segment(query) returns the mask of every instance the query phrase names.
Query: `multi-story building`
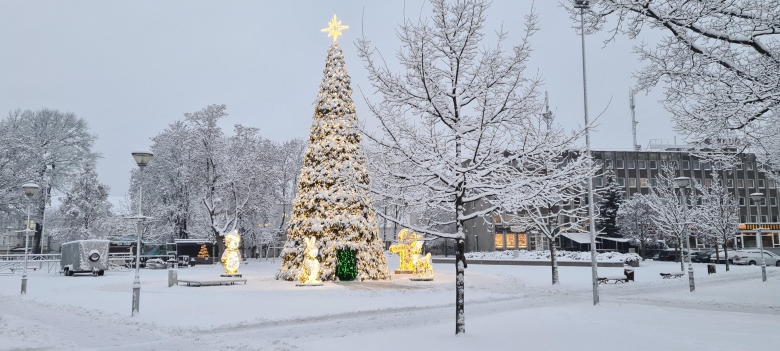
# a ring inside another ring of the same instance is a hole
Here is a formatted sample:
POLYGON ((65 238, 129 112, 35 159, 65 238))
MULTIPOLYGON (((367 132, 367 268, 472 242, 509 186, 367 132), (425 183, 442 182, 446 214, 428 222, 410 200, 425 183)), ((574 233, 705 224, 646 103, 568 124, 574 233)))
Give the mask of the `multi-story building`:
MULTIPOLYGON (((752 154, 742 154, 737 164, 729 169, 721 170, 719 175, 739 203, 740 209, 740 229, 730 246, 737 248, 757 247, 756 230, 759 215, 762 225, 762 243, 765 248, 780 248, 780 211, 778 207, 778 193, 776 181, 769 178, 752 154), (757 206, 750 198, 750 193, 764 193, 764 201, 757 206)), ((657 181, 656 177, 664 165, 672 165, 677 172, 677 176, 689 177, 706 186, 710 186, 712 179, 713 165, 691 154, 684 145, 652 145, 648 150, 599 150, 591 152, 604 173, 609 169, 613 171, 627 198, 637 193, 648 194, 657 181)), ((532 228, 505 226, 500 225, 500 216, 493 218, 479 218, 470 222, 465 226, 467 251, 485 251, 515 249, 539 250, 548 248, 549 243, 532 228)), ((587 233, 565 233, 557 246, 566 249, 589 249, 590 239, 587 233)), ((599 235, 596 246, 598 250, 618 249, 622 251, 628 249, 627 240, 620 238, 610 238, 599 235)), ((694 235, 691 240, 692 247, 706 247, 705 243, 698 241, 694 235)), ((595 188, 603 186, 605 181, 603 177, 593 178, 595 188)), ((478 210, 483 204, 476 203, 465 206, 467 211, 478 210)), ((587 204, 588 199, 584 198, 576 204, 583 207, 587 204)))

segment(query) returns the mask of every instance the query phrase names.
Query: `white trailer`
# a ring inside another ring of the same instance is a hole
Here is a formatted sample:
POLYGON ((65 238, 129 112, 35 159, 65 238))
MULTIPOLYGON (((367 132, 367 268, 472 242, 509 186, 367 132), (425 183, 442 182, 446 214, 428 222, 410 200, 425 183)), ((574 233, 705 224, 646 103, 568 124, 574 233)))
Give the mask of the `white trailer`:
POLYGON ((97 276, 102 276, 108 268, 108 258, 109 240, 79 240, 61 244, 61 268, 66 276, 71 276, 75 273, 90 273, 97 276))

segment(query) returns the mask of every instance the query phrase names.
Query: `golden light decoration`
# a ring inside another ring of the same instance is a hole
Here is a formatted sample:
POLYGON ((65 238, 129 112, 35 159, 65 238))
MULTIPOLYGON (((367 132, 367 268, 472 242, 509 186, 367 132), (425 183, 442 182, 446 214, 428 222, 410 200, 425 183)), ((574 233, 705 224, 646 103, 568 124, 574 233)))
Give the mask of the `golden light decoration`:
POLYGON ((421 242, 418 246, 418 239, 422 239, 422 236, 408 229, 402 229, 398 235, 398 243, 394 244, 390 247, 390 251, 399 255, 400 259, 400 264, 399 269, 394 272, 397 274, 406 274, 413 273, 414 267, 413 259, 415 256, 420 257, 422 246, 421 242))
POLYGON ((350 27, 346 26, 342 26, 340 21, 338 21, 336 15, 334 14, 332 21, 328 23, 329 27, 321 29, 321 32, 328 32, 328 37, 333 37, 334 44, 337 41, 337 37, 342 35, 341 31, 350 27))
POLYGON ((238 249, 240 244, 241 238, 236 229, 224 237, 225 251, 222 256, 221 261, 224 267, 226 275, 237 275, 241 262, 241 255, 238 249))

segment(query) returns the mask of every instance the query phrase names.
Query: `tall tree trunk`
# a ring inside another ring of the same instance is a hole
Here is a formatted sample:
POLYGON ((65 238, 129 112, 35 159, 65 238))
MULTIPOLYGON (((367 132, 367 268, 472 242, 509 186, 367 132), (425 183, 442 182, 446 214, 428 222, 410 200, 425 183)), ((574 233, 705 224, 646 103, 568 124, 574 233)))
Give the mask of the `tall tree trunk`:
POLYGON ((730 270, 728 258, 727 248, 727 244, 724 239, 723 247, 724 251, 724 259, 726 267, 726 271, 728 271, 730 270))
MULTIPOLYGON (((465 269, 467 265, 465 257, 465 242, 462 238, 458 238, 456 247, 457 249, 455 262, 456 266, 456 335, 463 333, 465 333, 464 294, 464 288, 465 286, 464 281, 465 269)), ((459 232, 462 232, 462 227, 459 221, 457 224, 459 232)))
POLYGON ((550 240, 550 253, 551 257, 552 277, 552 285, 558 284, 559 282, 559 278, 557 260, 555 248, 555 244, 554 240, 550 240))
POLYGON ((641 237, 640 240, 640 255, 644 260, 645 256, 645 242, 644 237, 641 237))

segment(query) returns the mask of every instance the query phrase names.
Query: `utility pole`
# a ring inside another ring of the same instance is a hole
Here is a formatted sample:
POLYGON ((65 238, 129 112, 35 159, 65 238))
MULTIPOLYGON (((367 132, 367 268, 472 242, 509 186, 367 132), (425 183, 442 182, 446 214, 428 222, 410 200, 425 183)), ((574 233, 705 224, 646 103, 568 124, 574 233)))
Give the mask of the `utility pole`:
POLYGON ((632 123, 633 144, 633 148, 635 151, 639 151, 640 147, 637 142, 636 130, 636 126, 639 122, 636 121, 635 116, 635 92, 631 89, 629 94, 630 100, 630 104, 632 123))
POLYGON ((550 129, 553 118, 552 117, 552 112, 550 111, 549 104, 549 100, 548 93, 549 92, 545 91, 545 112, 542 114, 547 124, 547 128, 550 129))

